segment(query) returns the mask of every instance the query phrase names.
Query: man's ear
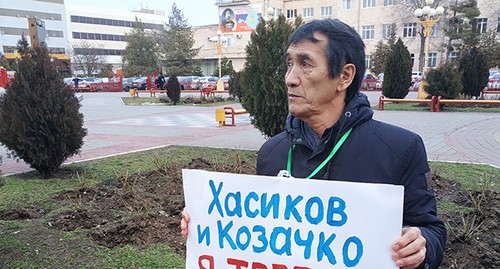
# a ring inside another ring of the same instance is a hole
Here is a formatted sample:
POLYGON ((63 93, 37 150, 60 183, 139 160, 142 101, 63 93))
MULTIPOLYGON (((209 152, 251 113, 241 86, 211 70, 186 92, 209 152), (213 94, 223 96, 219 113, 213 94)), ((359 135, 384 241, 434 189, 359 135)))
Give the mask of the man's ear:
POLYGON ((344 65, 340 73, 338 86, 338 90, 340 91, 344 91, 349 87, 353 80, 355 76, 356 72, 356 68, 354 64, 351 63, 349 64, 344 65))

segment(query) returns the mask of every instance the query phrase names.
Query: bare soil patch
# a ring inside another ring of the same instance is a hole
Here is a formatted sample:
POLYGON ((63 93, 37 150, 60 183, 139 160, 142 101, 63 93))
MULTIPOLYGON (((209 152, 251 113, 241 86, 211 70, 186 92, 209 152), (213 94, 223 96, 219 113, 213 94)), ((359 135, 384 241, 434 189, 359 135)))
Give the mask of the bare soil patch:
MULTIPOLYGON (((204 158, 193 159, 186 167, 174 166, 147 173, 120 177, 111 184, 60 193, 52 198, 58 201, 73 204, 76 209, 52 216, 47 224, 51 229, 59 231, 85 230, 88 237, 96 244, 110 248, 118 247, 130 244, 137 245, 145 245, 155 243, 165 243, 172 247, 181 256, 185 257, 185 240, 179 236, 180 215, 184 205, 181 168, 213 170, 224 172, 255 174, 254 164, 243 163, 222 166, 203 159, 204 158)), ((448 226, 448 237, 445 258, 440 268, 500 268, 500 229, 499 225, 500 215, 500 193, 491 191, 470 193, 463 190, 459 184, 434 176, 433 181, 437 199, 449 201, 458 205, 464 205, 475 209, 462 214, 442 214, 441 216, 448 226), (480 205, 475 205, 478 200, 480 205)), ((33 209, 20 209, 0 212, 0 219, 6 220, 21 219, 36 219, 48 213, 33 209)), ((0 255, 11 255, 5 252, 0 255)))

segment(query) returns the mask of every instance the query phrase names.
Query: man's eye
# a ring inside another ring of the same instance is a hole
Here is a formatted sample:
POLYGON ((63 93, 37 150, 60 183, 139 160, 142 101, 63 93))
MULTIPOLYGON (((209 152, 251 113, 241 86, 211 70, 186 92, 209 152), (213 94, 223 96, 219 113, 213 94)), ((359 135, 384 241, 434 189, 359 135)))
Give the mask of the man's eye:
POLYGON ((293 65, 293 63, 291 61, 287 61, 286 64, 287 68, 291 68, 293 65))

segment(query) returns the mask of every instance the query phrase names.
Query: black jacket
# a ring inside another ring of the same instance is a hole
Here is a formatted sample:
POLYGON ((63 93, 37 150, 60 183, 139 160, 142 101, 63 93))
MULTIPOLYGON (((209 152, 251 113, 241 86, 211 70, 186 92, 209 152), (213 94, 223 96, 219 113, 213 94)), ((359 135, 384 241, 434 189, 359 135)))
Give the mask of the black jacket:
POLYGON ((419 227, 427 243, 426 259, 421 268, 437 268, 442 261, 446 238, 446 231, 443 223, 436 215, 436 203, 433 191, 429 189, 427 179, 430 175, 425 149, 421 137, 410 131, 372 119, 373 114, 366 96, 360 92, 356 97, 347 104, 343 116, 335 125, 326 130, 319 144, 314 142, 304 122, 290 115, 287 117, 286 130, 265 142, 259 151, 257 161, 257 174, 261 175, 276 176, 280 170, 286 170, 289 150, 291 146, 295 145, 292 155, 292 177, 305 178, 330 154, 332 149, 342 135, 352 127, 352 131, 348 138, 329 162, 314 178, 331 180, 402 185, 405 187, 404 196, 403 225, 419 227))

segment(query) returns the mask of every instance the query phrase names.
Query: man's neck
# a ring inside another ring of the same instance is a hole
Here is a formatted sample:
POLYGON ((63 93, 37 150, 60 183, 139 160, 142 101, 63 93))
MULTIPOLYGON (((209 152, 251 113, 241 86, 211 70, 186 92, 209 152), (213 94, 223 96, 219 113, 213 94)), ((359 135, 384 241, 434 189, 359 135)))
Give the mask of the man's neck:
POLYGON ((334 125, 341 117, 345 107, 344 99, 339 102, 336 102, 329 106, 328 109, 322 110, 320 114, 313 115, 310 117, 303 119, 302 120, 308 124, 314 131, 320 139, 322 137, 326 129, 327 129, 334 125))

